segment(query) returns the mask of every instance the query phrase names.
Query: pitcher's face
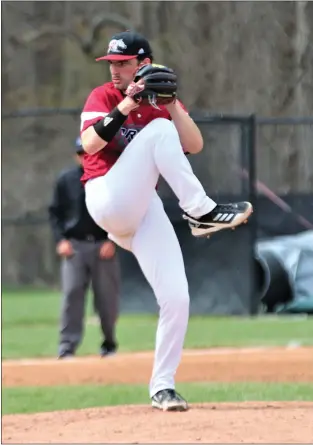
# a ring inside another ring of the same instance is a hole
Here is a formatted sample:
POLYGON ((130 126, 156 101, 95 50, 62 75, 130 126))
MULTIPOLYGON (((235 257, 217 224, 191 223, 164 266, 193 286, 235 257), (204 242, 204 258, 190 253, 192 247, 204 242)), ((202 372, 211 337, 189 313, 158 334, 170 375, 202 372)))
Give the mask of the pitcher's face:
POLYGON ((139 67, 139 63, 137 59, 129 59, 131 60, 119 61, 110 61, 110 69, 112 81, 115 87, 116 88, 122 90, 126 90, 129 84, 133 81, 135 74, 139 67))

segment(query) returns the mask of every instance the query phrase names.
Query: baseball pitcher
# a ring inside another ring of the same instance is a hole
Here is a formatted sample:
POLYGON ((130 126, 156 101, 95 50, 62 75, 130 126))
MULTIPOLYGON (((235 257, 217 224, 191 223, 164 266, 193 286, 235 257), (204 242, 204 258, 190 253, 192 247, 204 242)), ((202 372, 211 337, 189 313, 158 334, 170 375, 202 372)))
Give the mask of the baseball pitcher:
POLYGON ((201 184, 193 172, 185 153, 196 154, 202 150, 203 140, 199 129, 177 97, 177 77, 173 70, 165 66, 153 64, 152 50, 148 41, 137 32, 125 31, 112 37, 106 55, 97 59, 109 61, 112 81, 93 89, 86 101, 81 116, 81 136, 85 153, 83 162, 84 172, 82 179, 86 190, 86 202, 89 213, 97 224, 109 233, 109 238, 121 247, 133 253, 137 260, 145 277, 152 287, 160 309, 156 339, 154 365, 150 385, 150 395, 153 407, 166 411, 186 411, 189 405, 175 390, 175 374, 180 362, 189 318, 189 294, 182 253, 174 230, 156 190, 159 176, 163 176, 177 197, 185 220, 189 223, 192 234, 196 237, 207 237, 214 232, 235 227, 246 221, 253 209, 249 202, 218 204, 208 197, 201 184))

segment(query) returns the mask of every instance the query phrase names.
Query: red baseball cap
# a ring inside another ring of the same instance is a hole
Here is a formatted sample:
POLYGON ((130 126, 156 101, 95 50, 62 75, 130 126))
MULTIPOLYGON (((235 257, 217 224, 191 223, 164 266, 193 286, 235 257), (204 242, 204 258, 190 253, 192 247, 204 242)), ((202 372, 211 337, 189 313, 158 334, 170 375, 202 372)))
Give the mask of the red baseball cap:
POLYGON ((146 55, 148 56, 152 54, 152 51, 149 43, 145 37, 140 34, 136 32, 130 31, 126 31, 114 35, 111 39, 108 46, 107 55, 97 58, 96 61, 104 60, 113 61, 120 61, 134 59, 140 56, 146 55))

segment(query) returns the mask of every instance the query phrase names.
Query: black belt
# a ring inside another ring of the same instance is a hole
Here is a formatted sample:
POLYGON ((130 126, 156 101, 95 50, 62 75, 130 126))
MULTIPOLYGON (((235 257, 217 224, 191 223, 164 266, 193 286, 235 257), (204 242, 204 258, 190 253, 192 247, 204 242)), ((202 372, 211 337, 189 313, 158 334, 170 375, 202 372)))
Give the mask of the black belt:
POLYGON ((89 235, 79 236, 72 236, 71 238, 75 240, 81 241, 96 242, 103 242, 107 240, 107 238, 99 238, 91 234, 87 234, 89 235))

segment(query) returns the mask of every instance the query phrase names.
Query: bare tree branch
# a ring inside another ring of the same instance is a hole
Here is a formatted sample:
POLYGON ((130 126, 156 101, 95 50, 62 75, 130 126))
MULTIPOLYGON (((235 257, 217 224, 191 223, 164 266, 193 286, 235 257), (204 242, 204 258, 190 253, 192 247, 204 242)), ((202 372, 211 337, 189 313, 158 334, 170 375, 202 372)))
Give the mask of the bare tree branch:
POLYGON ((99 38, 99 34, 103 28, 108 25, 116 25, 124 30, 133 28, 129 21, 117 14, 106 14, 106 15, 94 17, 88 30, 87 35, 82 37, 70 29, 66 29, 62 26, 47 25, 38 30, 25 33, 21 36, 15 38, 16 42, 22 45, 29 45, 29 44, 45 37, 52 37, 56 35, 59 36, 72 38, 80 47, 85 54, 93 56, 92 52, 99 38))

